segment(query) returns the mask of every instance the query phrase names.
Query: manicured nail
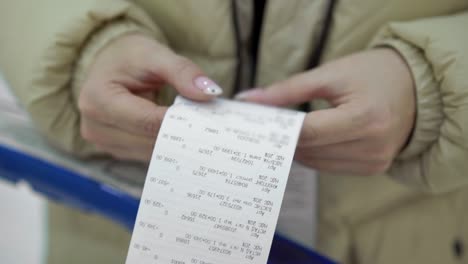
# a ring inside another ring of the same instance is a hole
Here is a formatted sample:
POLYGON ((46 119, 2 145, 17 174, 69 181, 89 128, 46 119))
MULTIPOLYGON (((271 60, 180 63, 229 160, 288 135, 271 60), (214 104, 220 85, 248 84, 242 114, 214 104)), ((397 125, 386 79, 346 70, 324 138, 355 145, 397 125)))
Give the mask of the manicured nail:
POLYGON ((215 82, 208 78, 204 76, 199 76, 201 77, 198 77, 194 80, 195 86, 204 92, 205 94, 218 96, 219 95, 223 93, 223 90, 215 82))
POLYGON ((253 88, 253 89, 241 92, 234 96, 234 99, 237 100, 244 101, 250 97, 258 95, 262 93, 263 91, 263 89, 259 88, 253 88))

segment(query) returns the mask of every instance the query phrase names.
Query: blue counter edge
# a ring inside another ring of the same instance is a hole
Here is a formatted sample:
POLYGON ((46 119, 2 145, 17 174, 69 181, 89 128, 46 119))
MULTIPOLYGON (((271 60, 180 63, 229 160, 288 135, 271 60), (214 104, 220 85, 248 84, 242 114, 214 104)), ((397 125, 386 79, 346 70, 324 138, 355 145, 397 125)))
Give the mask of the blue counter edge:
MULTIPOLYGON (((93 212, 104 216, 124 226, 129 230, 133 229, 134 224, 139 204, 139 200, 118 189, 83 176, 73 171, 5 146, 0 145, 0 178, 3 178, 13 183, 17 183, 21 181, 27 182, 35 191, 52 200, 87 211, 93 212)), ((313 251, 279 234, 275 234, 268 263, 273 264, 289 263, 306 264, 331 264, 335 263, 313 251)))

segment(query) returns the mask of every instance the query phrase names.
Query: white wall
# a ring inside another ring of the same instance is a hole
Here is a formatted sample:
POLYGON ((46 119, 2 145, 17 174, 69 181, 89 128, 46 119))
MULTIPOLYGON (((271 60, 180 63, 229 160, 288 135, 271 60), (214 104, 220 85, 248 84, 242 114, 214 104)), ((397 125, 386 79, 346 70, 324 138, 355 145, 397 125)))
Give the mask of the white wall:
POLYGON ((27 189, 29 188, 23 185, 15 186, 0 180, 0 263, 5 264, 36 264, 45 263, 44 259, 46 246, 47 231, 46 224, 46 202, 27 189))
MULTIPOLYGON (((46 202, 29 190, 27 186, 23 185, 13 185, 2 180, 0 174, 0 264, 37 264, 44 263, 45 251, 47 235, 46 220, 46 202)), ((4 106, 8 103, 12 103, 13 98, 8 92, 0 74, 0 105, 4 106)))

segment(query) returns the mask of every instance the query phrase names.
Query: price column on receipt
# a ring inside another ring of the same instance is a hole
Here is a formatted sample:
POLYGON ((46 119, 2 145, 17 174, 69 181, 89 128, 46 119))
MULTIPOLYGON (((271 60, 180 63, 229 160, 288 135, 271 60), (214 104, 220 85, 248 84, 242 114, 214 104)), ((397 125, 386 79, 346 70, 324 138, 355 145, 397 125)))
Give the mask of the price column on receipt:
POLYGON ((144 264, 148 263, 177 264, 265 264, 267 261, 296 145, 304 117, 304 113, 295 111, 220 99, 207 103, 195 103, 179 96, 167 112, 160 129, 151 160, 127 257, 126 264, 144 264))

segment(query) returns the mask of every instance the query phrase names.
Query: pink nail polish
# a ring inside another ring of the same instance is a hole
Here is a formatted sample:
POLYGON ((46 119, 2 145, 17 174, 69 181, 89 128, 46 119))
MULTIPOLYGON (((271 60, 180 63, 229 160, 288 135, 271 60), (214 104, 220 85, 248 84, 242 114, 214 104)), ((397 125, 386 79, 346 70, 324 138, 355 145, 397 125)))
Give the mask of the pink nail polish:
POLYGON ((219 95, 223 93, 223 90, 215 82, 208 78, 204 76, 199 76, 201 77, 198 77, 194 80, 195 86, 201 90, 206 94, 211 95, 215 95, 215 96, 219 95))

